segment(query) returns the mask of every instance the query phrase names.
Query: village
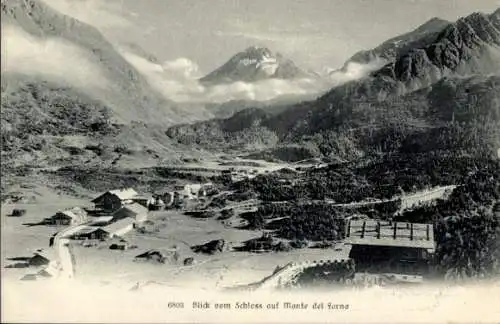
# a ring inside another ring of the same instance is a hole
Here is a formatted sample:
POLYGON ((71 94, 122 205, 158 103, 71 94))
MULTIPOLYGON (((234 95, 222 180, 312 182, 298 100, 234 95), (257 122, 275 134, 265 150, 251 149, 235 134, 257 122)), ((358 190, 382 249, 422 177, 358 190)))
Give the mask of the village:
MULTIPOLYGON (((91 201, 92 207, 84 207, 78 206, 58 211, 53 215, 44 219, 37 223, 28 223, 27 226, 44 226, 60 229, 48 239, 48 248, 56 248, 58 240, 65 240, 65 247, 70 242, 81 242, 83 247, 90 247, 110 239, 119 238, 119 244, 110 244, 110 249, 123 250, 134 247, 127 244, 123 237, 132 230, 143 231, 155 222, 147 219, 150 212, 172 208, 179 208, 187 201, 197 200, 208 195, 212 195, 217 192, 212 183, 192 184, 174 187, 174 191, 150 196, 141 195, 131 188, 112 190, 103 193, 91 201)), ((26 266, 38 266, 51 265, 38 273, 42 276, 48 276, 57 258, 55 253, 50 249, 38 249, 31 258, 21 257, 10 259, 14 261, 25 261, 9 265, 6 267, 19 268, 26 266)), ((14 208, 12 216, 23 216, 24 212, 14 208)), ((27 281, 35 278, 32 274, 24 277, 27 281)), ((154 256, 159 253, 145 253, 144 257, 154 256)))
MULTIPOLYGON (((247 262, 268 266, 253 277, 248 276, 248 282, 232 281, 224 285, 229 289, 253 289, 265 287, 286 287, 316 284, 352 284, 356 282, 380 282, 381 278, 387 283, 422 283, 429 272, 428 266, 435 249, 433 225, 393 221, 382 221, 354 215, 343 220, 343 237, 329 243, 286 240, 274 237, 272 230, 248 230, 248 221, 240 216, 259 209, 260 201, 255 197, 219 205, 218 201, 231 193, 213 182, 176 184, 169 190, 152 194, 143 194, 132 188, 112 189, 97 195, 86 203, 57 211, 52 215, 32 223, 24 223, 29 228, 52 228, 57 230, 46 238, 46 246, 36 250, 31 257, 17 256, 7 259, 15 263, 6 264, 5 268, 39 269, 35 272, 31 270, 19 279, 30 280, 65 276, 71 278, 82 275, 82 269, 91 269, 90 274, 101 275, 119 264, 125 268, 145 265, 135 272, 132 281, 139 282, 147 279, 148 271, 155 271, 154 278, 160 282, 166 274, 146 265, 164 265, 187 272, 202 271, 204 266, 219 267, 227 272, 229 264, 247 262)), ((255 177, 257 172, 225 169, 219 173, 231 175, 232 183, 255 177)), ((14 209, 11 214, 25 214, 22 210, 14 209)), ((274 218, 267 222, 279 222, 283 218, 274 218)), ((436 195, 434 188, 429 195, 436 195)), ((371 200, 369 204, 380 203, 371 200)))

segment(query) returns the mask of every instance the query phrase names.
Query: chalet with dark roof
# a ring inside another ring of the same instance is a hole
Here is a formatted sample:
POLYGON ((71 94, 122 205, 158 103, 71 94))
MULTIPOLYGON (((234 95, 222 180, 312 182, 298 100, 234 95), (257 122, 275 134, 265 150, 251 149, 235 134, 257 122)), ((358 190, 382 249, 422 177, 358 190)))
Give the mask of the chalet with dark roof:
POLYGON ((418 274, 425 274, 428 269, 427 265, 435 251, 436 245, 434 239, 433 224, 425 224, 389 221, 375 220, 370 219, 368 220, 350 220, 346 221, 345 238, 344 243, 352 246, 349 257, 355 260, 358 271, 391 273, 418 274))
POLYGON ((112 213, 121 208, 124 203, 131 200, 139 194, 135 190, 131 188, 126 188, 128 189, 111 190, 104 193, 92 200, 92 203, 94 203, 96 209, 105 210, 103 211, 112 213))

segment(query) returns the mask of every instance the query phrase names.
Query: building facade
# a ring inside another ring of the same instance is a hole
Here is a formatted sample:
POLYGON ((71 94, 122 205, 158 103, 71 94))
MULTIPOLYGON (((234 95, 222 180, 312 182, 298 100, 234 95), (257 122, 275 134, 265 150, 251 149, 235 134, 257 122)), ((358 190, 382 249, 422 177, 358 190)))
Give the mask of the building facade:
POLYGON ((107 191, 91 201, 95 204, 95 208, 111 213, 121 208, 123 204, 127 201, 131 200, 139 194, 132 188, 127 188, 129 189, 115 190, 107 191))
POLYGON ((425 275, 429 273, 430 269, 429 265, 435 251, 435 244, 432 224, 422 224, 401 222, 379 221, 378 220, 352 220, 347 222, 345 233, 345 243, 351 245, 351 249, 349 257, 355 261, 357 271, 361 272, 378 273, 389 273, 419 275, 425 275))

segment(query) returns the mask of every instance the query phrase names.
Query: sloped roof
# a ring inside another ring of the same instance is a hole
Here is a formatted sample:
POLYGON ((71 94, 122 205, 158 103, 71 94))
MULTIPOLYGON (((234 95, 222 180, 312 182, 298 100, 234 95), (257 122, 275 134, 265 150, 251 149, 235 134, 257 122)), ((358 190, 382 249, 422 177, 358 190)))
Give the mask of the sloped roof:
POLYGON ((138 195, 140 194, 136 195, 131 198, 128 199, 135 200, 147 200, 151 199, 151 196, 143 195, 138 195))
POLYGON ((127 188, 125 189, 111 190, 110 192, 118 197, 122 200, 130 199, 139 194, 132 188, 127 188))
POLYGON ((81 229, 71 234, 74 235, 80 235, 87 234, 100 230, 102 230, 108 232, 102 227, 94 227, 90 226, 81 229))
POLYGON ((113 219, 113 216, 101 216, 97 217, 93 217, 92 219, 92 223, 96 223, 109 222, 113 219))
POLYGON ((132 225, 135 221, 135 219, 129 218, 124 218, 104 227, 102 227, 102 229, 109 233, 113 233, 126 227, 132 225))
POLYGON ((120 211, 125 210, 135 215, 147 214, 148 213, 148 209, 145 207, 137 203, 129 203, 131 204, 126 204, 121 208, 117 211, 116 210, 115 214, 120 213, 120 211))
POLYGON ((80 226, 70 227, 70 228, 65 230, 64 233, 63 237, 69 237, 75 234, 75 233, 79 233, 83 231, 87 231, 87 228, 91 228, 91 229, 93 228, 86 225, 78 225, 80 226))
POLYGON ((86 217, 86 213, 81 209, 77 207, 74 208, 65 210, 59 212, 59 213, 69 217, 70 218, 75 220, 84 221, 86 217))
POLYGON ((432 224, 425 224, 401 222, 394 222, 371 220, 350 220, 347 225, 345 243, 357 245, 371 245, 421 248, 431 250, 435 249, 433 226, 432 224), (378 235, 377 224, 380 224, 380 235, 378 235), (394 228, 396 226, 396 235, 394 238, 394 228), (363 230, 363 223, 364 225, 364 233, 363 230))
POLYGON ((138 193, 132 188, 127 188, 123 189, 117 189, 108 191, 103 193, 91 201, 94 202, 107 193, 117 196, 120 200, 127 200, 132 198, 138 195, 138 193))

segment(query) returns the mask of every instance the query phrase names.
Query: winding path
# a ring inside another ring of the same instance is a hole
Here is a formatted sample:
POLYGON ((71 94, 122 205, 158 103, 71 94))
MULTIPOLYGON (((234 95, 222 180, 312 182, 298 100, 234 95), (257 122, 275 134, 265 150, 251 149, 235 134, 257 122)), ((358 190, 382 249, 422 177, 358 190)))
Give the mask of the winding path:
POLYGON ((76 224, 68 227, 58 232, 54 238, 54 248, 57 249, 57 253, 59 258, 59 262, 61 266, 59 270, 59 277, 66 279, 73 279, 75 275, 75 270, 76 260, 70 245, 70 241, 67 237, 75 232, 79 229, 90 223, 88 222, 84 222, 86 223, 76 224))

